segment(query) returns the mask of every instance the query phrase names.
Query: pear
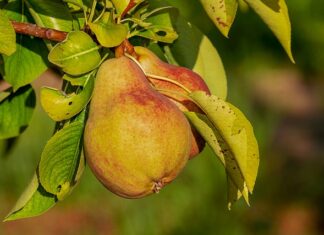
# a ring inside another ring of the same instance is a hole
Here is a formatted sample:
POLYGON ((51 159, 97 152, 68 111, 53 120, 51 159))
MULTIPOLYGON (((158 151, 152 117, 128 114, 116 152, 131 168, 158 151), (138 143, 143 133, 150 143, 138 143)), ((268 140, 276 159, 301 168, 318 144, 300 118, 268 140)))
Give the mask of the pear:
POLYGON ((191 146, 190 125, 185 117, 178 107, 167 98, 154 90, 141 69, 129 58, 123 56, 119 58, 109 59, 100 66, 96 78, 94 90, 84 134, 84 149, 87 162, 95 175, 108 189, 116 194, 126 198, 139 198, 158 191, 165 185, 174 180, 188 161, 191 146))
MULTIPOLYGON (((164 62, 157 57, 153 52, 148 49, 143 47, 138 46, 133 48, 137 55, 137 59, 143 69, 146 73, 168 78, 173 80, 181 84, 191 91, 196 91, 200 90, 210 94, 209 88, 204 81, 198 74, 187 68, 173 65, 164 62)), ((186 91, 179 86, 173 83, 164 80, 152 79, 151 81, 156 88, 164 90, 164 94, 171 98, 182 111, 190 111, 202 113, 199 107, 184 95, 186 95, 186 91)), ((192 147, 190 153, 190 158, 192 158, 201 152, 204 147, 205 143, 203 139, 196 130, 192 128, 192 147)))

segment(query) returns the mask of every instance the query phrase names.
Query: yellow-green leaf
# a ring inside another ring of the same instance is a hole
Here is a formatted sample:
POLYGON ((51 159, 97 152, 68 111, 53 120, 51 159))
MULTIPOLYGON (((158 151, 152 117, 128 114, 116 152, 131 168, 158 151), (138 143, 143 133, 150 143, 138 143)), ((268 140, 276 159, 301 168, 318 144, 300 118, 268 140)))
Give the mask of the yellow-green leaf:
POLYGON ((59 200, 63 200, 71 191, 78 180, 79 175, 78 171, 80 164, 83 164, 81 152, 82 146, 82 139, 85 117, 85 110, 78 115, 78 116, 74 121, 69 123, 55 133, 47 143, 43 151, 39 165, 39 181, 46 191, 56 195, 59 200))
POLYGON ((233 181, 229 175, 227 173, 227 196, 228 206, 228 210, 231 210, 232 205, 241 198, 242 194, 233 181))
POLYGON ((4 54, 8 56, 9 56, 15 52, 16 50, 16 35, 13 27, 11 23, 6 15, 3 10, 0 10, 0 54, 4 54))
POLYGON ((52 88, 46 87, 42 87, 40 94, 41 104, 46 113, 55 121, 60 121, 69 119, 77 114, 82 111, 82 109, 86 106, 89 101, 91 97, 94 84, 94 79, 90 78, 87 83, 87 84, 79 94, 74 93, 66 95, 61 91, 52 88))
POLYGON ((230 29, 235 18, 238 6, 238 4, 237 0, 200 0, 207 14, 217 27, 223 35, 227 37, 230 29))
POLYGON ((26 218, 39 215, 45 212, 49 209, 54 206, 57 200, 55 195, 46 192, 43 188, 39 183, 36 172, 32 180, 18 200, 12 210, 9 212, 4 221, 9 221, 19 219, 26 218))
POLYGON ((204 79, 208 86, 212 94, 214 94, 223 99, 226 99, 227 95, 227 83, 226 74, 220 57, 216 49, 208 38, 204 35, 201 40, 198 51, 196 60, 194 65, 193 70, 200 75, 204 79))
POLYGON ((98 53, 99 48, 97 45, 88 34, 82 31, 73 31, 68 34, 66 39, 62 42, 57 44, 50 52, 48 56, 49 61, 57 66, 62 67, 63 71, 69 74, 74 75, 79 75, 84 74, 91 71, 96 68, 99 64, 101 59, 99 52, 98 53))
POLYGON ((259 154, 257 141, 254 135, 253 128, 250 123, 242 113, 236 107, 213 95, 210 96, 203 92, 198 91, 190 94, 190 96, 195 102, 201 108, 218 132, 224 143, 220 142, 220 145, 224 144, 224 148, 225 150, 224 155, 231 153, 230 156, 233 156, 239 167, 250 193, 252 193, 254 186, 257 174, 259 163, 259 154))
POLYGON ((285 0, 245 0, 248 5, 257 13, 268 26, 272 31, 278 39, 288 55, 292 62, 295 62, 291 50, 291 26, 289 17, 288 10, 285 0))
MULTIPOLYGON (((244 177, 240 169, 235 156, 230 147, 226 142, 226 140, 221 136, 220 132, 213 124, 206 115, 196 113, 192 112, 186 112, 185 114, 192 124, 198 131, 212 149, 219 159, 224 166, 227 174, 231 179, 235 186, 235 189, 237 189, 242 193, 247 204, 249 204, 249 198, 248 191, 244 177)), ((227 197, 232 198, 232 194, 227 197)), ((233 190, 231 187, 231 193, 233 190)))
POLYGON ((89 23, 89 26, 96 36, 97 39, 101 45, 108 48, 118 46, 125 39, 126 39, 128 33, 128 29, 126 25, 109 23, 107 24, 102 22, 99 22, 95 23, 89 23))

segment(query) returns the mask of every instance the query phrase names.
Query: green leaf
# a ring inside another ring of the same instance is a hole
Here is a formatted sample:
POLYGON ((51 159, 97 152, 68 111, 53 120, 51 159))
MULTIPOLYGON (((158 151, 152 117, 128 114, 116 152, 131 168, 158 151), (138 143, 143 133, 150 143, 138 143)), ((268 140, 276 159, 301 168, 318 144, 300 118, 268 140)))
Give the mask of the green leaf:
MULTIPOLYGON (((36 38, 32 38, 28 36, 21 35, 17 35, 16 39, 17 45, 17 49, 12 55, 8 56, 3 56, 4 64, 4 79, 13 86, 14 90, 15 90, 30 83, 42 74, 47 68, 47 60, 44 56, 44 52, 47 53, 47 50, 42 40, 36 38)), ((7 9, 6 7, 6 12, 9 18, 21 22, 26 22, 28 21, 26 16, 20 13, 23 11, 22 6, 22 1, 16 1, 9 4, 7 9)))
POLYGON ((227 37, 230 29, 235 18, 238 6, 238 1, 236 0, 220 0, 216 1, 212 0, 200 0, 200 1, 209 17, 214 23, 223 35, 227 37))
POLYGON ((29 11, 34 19, 37 25, 44 27, 51 28, 58 30, 69 32, 73 29, 72 24, 73 19, 71 14, 66 4, 61 1, 36 0, 24 0, 27 6, 29 11))
POLYGON ((125 14, 125 10, 130 10, 129 7, 132 8, 137 4, 138 4, 144 1, 145 0, 111 0, 116 9, 118 16, 125 14))
POLYGON ((93 76, 93 73, 91 72, 80 76, 73 76, 66 74, 63 75, 62 79, 67 81, 71 83, 72 86, 80 86, 84 87, 85 86, 87 81, 93 76))
POLYGON ((190 94, 190 96, 194 101, 201 108, 218 132, 220 136, 224 141, 224 149, 229 150, 225 152, 223 156, 232 155, 237 163, 246 183, 246 185, 250 193, 252 193, 254 186, 257 174, 259 163, 259 154, 257 141, 254 135, 253 128, 250 123, 239 109, 219 98, 212 95, 210 96, 203 92, 199 91, 190 94))
POLYGON ((29 185, 19 199, 14 207, 9 213, 6 217, 4 221, 8 221, 25 218, 39 215, 45 212, 49 209, 54 206, 57 201, 55 195, 50 194, 45 191, 39 183, 36 173, 35 173, 32 180, 29 185))
POLYGON ((128 33, 128 28, 126 25, 120 24, 114 24, 112 23, 106 24, 102 22, 99 22, 95 23, 89 23, 89 26, 96 36, 97 39, 101 45, 108 48, 117 46, 123 42, 126 38, 128 33))
POLYGON ((172 53, 177 62, 182 66, 193 69, 193 71, 197 72, 204 79, 210 90, 212 94, 216 95, 221 98, 225 99, 227 95, 227 80, 224 68, 220 57, 216 49, 207 37, 203 34, 193 25, 185 20, 181 16, 177 16, 175 24, 175 28, 179 35, 179 37, 170 47, 172 53))
POLYGON ((229 198, 232 198, 232 190, 238 189, 242 193, 247 204, 249 204, 249 200, 248 189, 243 175, 240 169, 234 154, 231 150, 229 145, 223 137, 220 132, 218 128, 210 121, 206 115, 196 113, 192 112, 186 112, 185 114, 192 124, 198 131, 215 153, 225 168, 227 173, 231 179, 231 183, 234 183, 235 187, 230 187, 231 195, 228 195, 229 198))
POLYGON ((57 44, 50 52, 48 56, 50 62, 62 68, 64 72, 73 75, 80 75, 89 72, 94 69, 99 65, 101 59, 99 52, 98 53, 99 48, 89 35, 84 32, 80 31, 74 31, 69 33, 66 39, 62 42, 57 44))
POLYGON ((0 103, 10 95, 11 93, 7 91, 1 91, 0 94, 0 103))
POLYGON ((228 210, 231 210, 232 205, 241 198, 242 195, 240 191, 235 184, 229 175, 227 173, 227 196, 228 206, 228 210))
POLYGON ((12 54, 16 51, 16 35, 13 27, 9 19, 6 15, 3 10, 0 10, 0 54, 4 54, 8 56, 12 54))
POLYGON ((43 87, 40 92, 40 96, 41 104, 46 113, 55 121, 60 121, 69 119, 73 117, 77 114, 81 112, 90 100, 92 93, 94 85, 94 78, 90 76, 87 78, 89 79, 87 83, 83 89, 80 93, 74 93, 66 95, 61 91, 51 88, 47 87, 43 87))
POLYGON ((145 22, 150 24, 142 30, 138 31, 135 35, 146 38, 156 41, 167 43, 171 43, 178 38, 178 34, 177 33, 173 28, 169 12, 165 12, 157 14, 151 16, 147 18, 145 22))
POLYGON ((0 102, 0 139, 11 138, 17 136, 25 130, 29 123, 31 119, 36 103, 36 99, 35 94, 31 86, 27 86, 23 87, 18 90, 14 93, 10 94, 7 98, 0 102))
POLYGON ((39 177, 41 184, 45 189, 46 191, 56 195, 59 200, 61 200, 70 193, 72 186, 76 184, 76 178, 81 159, 82 139, 83 131, 85 123, 85 111, 83 111, 74 121, 68 124, 58 131, 54 135, 48 142, 45 147, 42 154, 39 166, 39 177))
POLYGON ((244 0, 262 19, 268 26, 276 36, 282 45, 292 62, 295 62, 291 51, 291 26, 289 17, 288 10, 285 0, 244 0))

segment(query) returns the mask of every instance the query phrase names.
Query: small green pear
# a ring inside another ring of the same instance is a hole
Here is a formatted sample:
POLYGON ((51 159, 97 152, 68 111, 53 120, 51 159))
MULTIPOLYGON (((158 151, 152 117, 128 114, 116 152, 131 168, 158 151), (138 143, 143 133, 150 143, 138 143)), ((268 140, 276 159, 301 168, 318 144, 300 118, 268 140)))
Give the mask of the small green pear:
POLYGON ((159 93, 155 91, 138 65, 128 58, 123 56, 119 58, 110 59, 103 63, 98 70, 88 118, 84 134, 84 149, 87 162, 95 175, 108 189, 118 195, 128 198, 139 198, 158 191, 165 185, 174 180, 188 161, 191 144, 190 125, 185 117, 175 104, 159 93))
MULTIPOLYGON (((157 57, 153 52, 148 49, 143 47, 138 46, 133 48, 137 55, 137 59, 140 64, 146 73, 168 78, 173 80, 181 84, 191 91, 196 91, 200 90, 210 94, 209 88, 204 81, 198 74, 187 68, 173 65, 164 62, 157 57)), ((202 112, 198 106, 185 96, 186 91, 179 86, 173 83, 164 80, 152 79, 151 81, 156 88, 171 92, 165 92, 165 94, 173 100, 182 111, 202 112)), ((201 152, 205 144, 205 142, 195 129, 192 129, 192 142, 193 142, 191 151, 190 158, 192 158, 201 152)))

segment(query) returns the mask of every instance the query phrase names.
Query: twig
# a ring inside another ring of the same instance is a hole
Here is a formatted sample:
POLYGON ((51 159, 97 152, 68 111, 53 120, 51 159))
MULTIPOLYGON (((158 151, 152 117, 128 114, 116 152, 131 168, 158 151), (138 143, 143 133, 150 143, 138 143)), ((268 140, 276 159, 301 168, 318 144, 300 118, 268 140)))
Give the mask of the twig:
POLYGON ((46 28, 40 27, 34 24, 29 23, 25 23, 13 21, 11 21, 16 33, 33 36, 36 37, 48 40, 60 42, 66 39, 68 33, 66 32, 53 29, 46 28))

